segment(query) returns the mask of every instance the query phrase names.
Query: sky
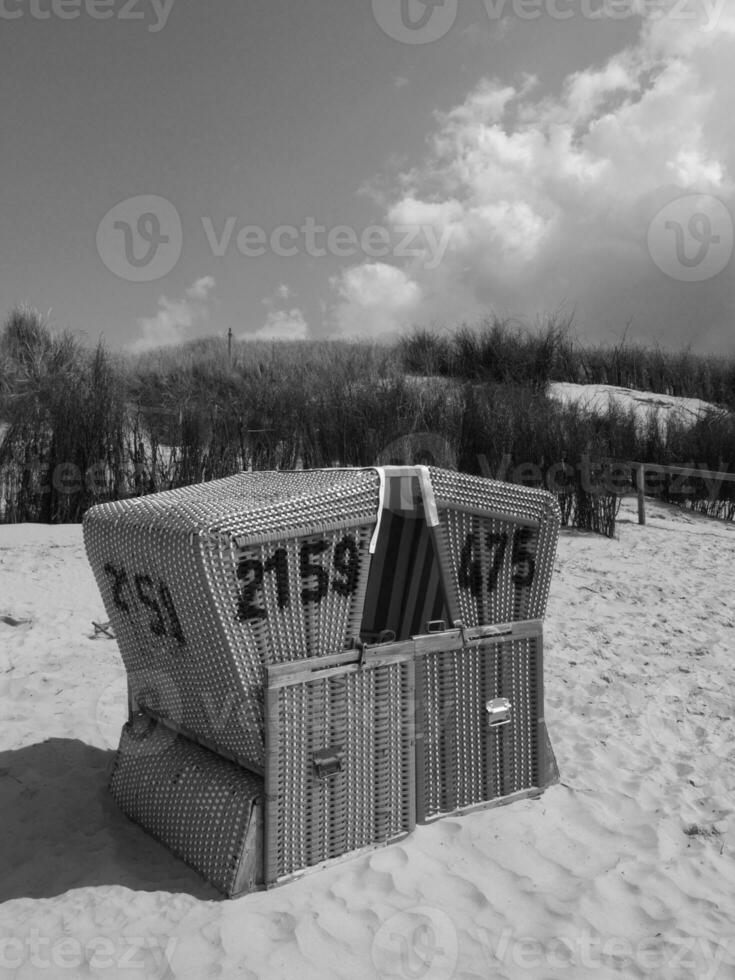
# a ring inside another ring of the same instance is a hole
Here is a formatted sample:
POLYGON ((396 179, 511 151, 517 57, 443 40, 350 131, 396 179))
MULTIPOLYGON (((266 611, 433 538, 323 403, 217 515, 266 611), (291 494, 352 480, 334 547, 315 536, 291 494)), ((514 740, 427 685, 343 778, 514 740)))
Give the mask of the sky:
POLYGON ((444 332, 495 314, 533 327, 547 316, 574 314, 578 336, 589 342, 616 343, 621 339, 728 354, 735 350, 735 112, 735 10, 718 0, 215 0, 0 0, 0 317, 25 302, 89 342, 140 352, 198 337, 327 338, 391 339, 418 326, 444 332))

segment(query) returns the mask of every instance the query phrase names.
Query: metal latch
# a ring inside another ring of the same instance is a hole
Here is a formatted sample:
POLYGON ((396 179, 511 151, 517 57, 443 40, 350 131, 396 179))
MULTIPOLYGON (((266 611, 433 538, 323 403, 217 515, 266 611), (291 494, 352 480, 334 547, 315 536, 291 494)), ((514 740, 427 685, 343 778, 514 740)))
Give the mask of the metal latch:
POLYGON ((486 701, 486 709, 488 716, 488 724, 489 728, 494 728, 510 724, 511 704, 510 700, 506 698, 497 698, 486 701))
POLYGON ((324 779, 341 772, 344 758, 344 752, 342 746, 334 745, 314 752, 313 757, 313 762, 315 771, 318 778, 324 779))

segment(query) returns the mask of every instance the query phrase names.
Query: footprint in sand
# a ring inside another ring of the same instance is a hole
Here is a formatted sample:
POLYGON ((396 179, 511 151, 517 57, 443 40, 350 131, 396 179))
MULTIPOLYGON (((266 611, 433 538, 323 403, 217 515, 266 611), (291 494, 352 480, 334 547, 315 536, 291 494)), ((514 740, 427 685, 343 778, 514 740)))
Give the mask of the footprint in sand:
MULTIPOLYGON (((683 744, 699 744, 701 750, 705 743, 716 747, 730 733, 733 719, 732 696, 727 688, 718 689, 714 685, 705 687, 687 684, 685 676, 673 676, 660 685, 657 698, 649 702, 641 717, 641 729, 650 739, 650 748, 666 757, 671 757, 672 751, 683 744)), ((717 765, 718 754, 715 750, 712 763, 717 765)))
POLYGON ((23 626, 30 626, 33 620, 29 619, 16 619, 14 616, 4 615, 0 617, 0 622, 4 623, 4 624, 15 628, 23 626))

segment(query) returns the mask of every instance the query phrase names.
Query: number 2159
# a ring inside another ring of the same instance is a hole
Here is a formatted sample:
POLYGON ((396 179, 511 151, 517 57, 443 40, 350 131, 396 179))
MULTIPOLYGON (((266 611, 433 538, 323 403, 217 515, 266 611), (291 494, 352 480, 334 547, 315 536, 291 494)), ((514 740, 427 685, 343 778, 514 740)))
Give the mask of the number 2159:
MULTIPOLYGON (((339 595, 348 596, 357 590, 360 565, 360 555, 358 543, 351 534, 340 539, 334 550, 331 571, 317 559, 330 548, 329 541, 321 540, 306 541, 301 545, 299 556, 299 570, 301 583, 300 598, 303 604, 320 603, 331 590, 339 595)), ((262 604, 262 596, 266 574, 274 575, 278 608, 282 610, 291 605, 291 587, 289 575, 288 555, 285 548, 278 548, 266 561, 253 558, 240 558, 236 574, 242 584, 238 601, 237 618, 242 622, 267 618, 267 613, 262 604)))

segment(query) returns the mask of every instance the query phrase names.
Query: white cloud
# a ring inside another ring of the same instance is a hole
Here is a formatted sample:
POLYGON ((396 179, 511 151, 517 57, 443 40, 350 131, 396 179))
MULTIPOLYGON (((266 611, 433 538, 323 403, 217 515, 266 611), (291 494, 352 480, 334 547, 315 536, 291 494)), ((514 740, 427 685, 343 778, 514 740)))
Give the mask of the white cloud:
POLYGON ((249 338, 271 340, 303 340, 308 338, 308 325, 301 310, 297 308, 287 310, 271 310, 268 314, 266 323, 253 334, 246 335, 249 338))
POLYGON ((393 335, 410 324, 422 297, 421 287, 399 268, 380 262, 367 262, 344 270, 340 276, 332 280, 332 285, 339 298, 333 313, 336 328, 339 335, 366 336, 393 335))
POLYGON ((214 288, 216 284, 213 276, 206 276, 199 279, 190 287, 186 291, 186 296, 191 299, 203 301, 207 299, 209 294, 214 288))
POLYGON ((255 339, 268 340, 303 340, 309 337, 309 328, 308 323, 302 310, 296 306, 289 305, 296 295, 287 283, 280 283, 274 291, 272 296, 267 297, 262 301, 267 311, 266 322, 256 330, 242 334, 240 339, 249 340, 255 339))
POLYGON ((427 271, 417 259, 396 268, 366 264, 344 273, 339 281, 338 323, 350 331, 353 324, 379 332, 383 323, 396 324, 408 312, 416 323, 441 317, 455 323, 490 307, 533 317, 568 303, 576 305, 581 327, 601 337, 633 316, 636 330, 676 344, 698 339, 695 330, 709 330, 712 338, 729 336, 735 287, 729 274, 695 286, 666 277, 652 261, 646 247, 648 224, 665 203, 687 192, 716 195, 735 214, 735 162, 731 102, 735 48, 735 12, 710 3, 698 5, 699 21, 675 17, 673 0, 669 16, 642 18, 638 41, 604 63, 569 75, 556 96, 545 95, 530 75, 514 86, 486 78, 454 109, 439 116, 426 159, 398 177, 386 208, 387 221, 435 225, 437 236, 451 230, 450 244, 437 270, 427 271))
POLYGON ((178 300, 171 300, 163 294, 158 301, 158 312, 152 317, 137 319, 142 334, 131 346, 131 350, 135 353, 145 352, 162 346, 178 344, 190 339, 192 334, 191 328, 200 326, 209 320, 209 312, 207 304, 209 295, 216 285, 215 280, 212 276, 205 276, 197 280, 185 290, 184 297, 178 300))

